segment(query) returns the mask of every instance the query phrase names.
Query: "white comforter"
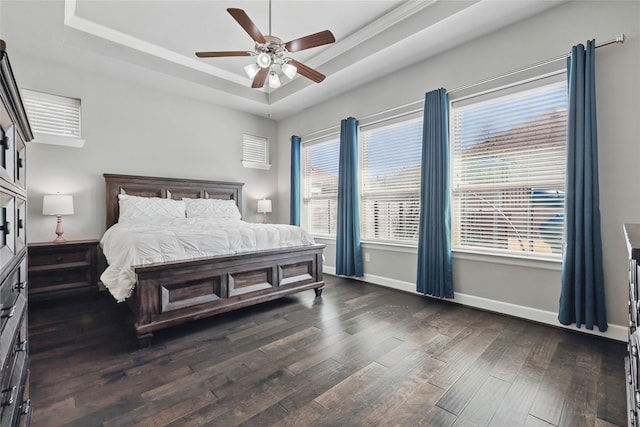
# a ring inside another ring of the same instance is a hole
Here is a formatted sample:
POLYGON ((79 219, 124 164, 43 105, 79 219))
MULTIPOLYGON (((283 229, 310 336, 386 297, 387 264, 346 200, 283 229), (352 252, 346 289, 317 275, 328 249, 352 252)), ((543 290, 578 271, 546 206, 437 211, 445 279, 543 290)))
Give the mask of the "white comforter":
POLYGON ((198 218, 153 218, 155 219, 129 220, 115 224, 106 231, 100 243, 109 266, 101 276, 101 280, 118 302, 124 301, 132 292, 137 278, 132 267, 153 263, 191 259, 216 255, 233 254, 257 250, 291 247, 314 244, 314 240, 304 229, 294 226, 278 224, 260 224, 250 223, 239 220, 217 220, 198 218))

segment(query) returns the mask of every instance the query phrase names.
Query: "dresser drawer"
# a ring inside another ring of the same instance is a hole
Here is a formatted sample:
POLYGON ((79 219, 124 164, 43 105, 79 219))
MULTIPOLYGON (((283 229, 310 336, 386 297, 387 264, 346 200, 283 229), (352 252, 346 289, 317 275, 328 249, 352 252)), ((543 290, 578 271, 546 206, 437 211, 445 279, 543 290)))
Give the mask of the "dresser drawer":
POLYGON ((11 379, 19 354, 27 352, 27 327, 26 306, 24 297, 20 297, 16 304, 16 314, 7 323, 7 329, 0 338, 0 355, 1 367, 0 390, 7 390, 10 386, 11 379), (15 333, 8 333, 15 331, 15 333))
POLYGON ((46 251, 39 251, 31 249, 29 256, 29 268, 37 268, 54 269, 68 265, 89 265, 90 261, 90 251, 80 248, 82 249, 60 249, 54 252, 46 251))
POLYGON ((24 287, 20 281, 20 271, 19 267, 16 267, 0 286, 0 323, 2 332, 4 333, 5 326, 8 320, 14 317, 18 308, 17 302, 18 300, 18 296, 23 295, 23 289, 24 287))
POLYGON ((28 372, 28 361, 26 352, 20 352, 17 356, 11 378, 11 382, 7 388, 1 391, 0 398, 0 427, 16 425, 25 408, 23 397, 26 385, 26 381, 28 372))
POLYGON ((88 266, 75 268, 33 272, 29 276, 29 292, 33 295, 42 292, 46 292, 56 288, 60 290, 81 287, 87 287, 91 285, 91 275, 90 268, 88 266))

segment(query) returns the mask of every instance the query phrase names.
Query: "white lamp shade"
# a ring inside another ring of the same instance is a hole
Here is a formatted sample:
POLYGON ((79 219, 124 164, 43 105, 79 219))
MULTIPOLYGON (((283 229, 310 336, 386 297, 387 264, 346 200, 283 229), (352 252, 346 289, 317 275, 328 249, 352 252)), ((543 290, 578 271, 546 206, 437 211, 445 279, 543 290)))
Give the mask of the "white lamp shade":
POLYGON ((279 87, 280 87, 281 83, 279 78, 276 73, 272 72, 271 72, 268 79, 269 87, 275 89, 279 87))
POLYGON ((253 79, 257 74, 259 72, 260 68, 255 62, 244 67, 245 72, 249 78, 249 79, 253 79))
POLYGON ((66 195, 57 194, 53 195, 45 195, 43 199, 43 215, 74 215, 73 200, 72 195, 66 195))
POLYGON ((260 213, 268 213, 272 212, 272 205, 271 200, 264 199, 262 200, 258 200, 257 205, 257 212, 260 213))
POLYGON ((287 63, 284 63, 281 68, 283 73, 290 79, 294 78, 297 72, 297 67, 291 64, 287 63))

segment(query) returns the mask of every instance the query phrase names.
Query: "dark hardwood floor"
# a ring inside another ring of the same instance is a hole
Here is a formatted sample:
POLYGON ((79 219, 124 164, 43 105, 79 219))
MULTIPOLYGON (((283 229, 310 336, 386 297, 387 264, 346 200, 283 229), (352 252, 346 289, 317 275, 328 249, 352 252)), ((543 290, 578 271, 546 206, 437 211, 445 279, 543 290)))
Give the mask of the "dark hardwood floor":
POLYGON ((326 276, 327 285, 321 298, 316 299, 312 291, 158 332, 150 348, 138 350, 126 306, 116 304, 108 294, 32 304, 29 308, 33 426, 184 426, 189 425, 246 426, 452 426, 595 426, 626 425, 624 344, 354 281, 326 276))

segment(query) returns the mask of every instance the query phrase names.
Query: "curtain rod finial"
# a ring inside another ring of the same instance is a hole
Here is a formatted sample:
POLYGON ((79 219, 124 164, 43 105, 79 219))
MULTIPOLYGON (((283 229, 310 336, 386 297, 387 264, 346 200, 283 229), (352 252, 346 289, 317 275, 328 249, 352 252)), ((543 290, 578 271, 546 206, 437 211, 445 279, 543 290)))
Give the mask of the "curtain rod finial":
POLYGON ((617 37, 616 38, 616 42, 620 43, 624 43, 625 39, 625 35, 626 34, 622 33, 617 37))

